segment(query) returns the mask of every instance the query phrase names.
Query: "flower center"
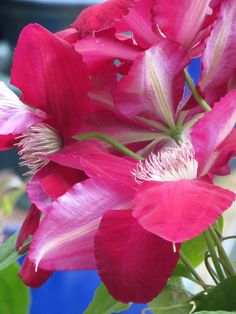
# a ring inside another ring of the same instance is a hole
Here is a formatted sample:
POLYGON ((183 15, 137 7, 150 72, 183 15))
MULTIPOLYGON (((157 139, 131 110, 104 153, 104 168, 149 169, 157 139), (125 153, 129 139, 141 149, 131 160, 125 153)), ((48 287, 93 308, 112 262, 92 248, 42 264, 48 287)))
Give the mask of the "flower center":
POLYGON ((161 151, 156 154, 151 153, 147 159, 139 161, 136 168, 132 173, 137 183, 141 183, 144 181, 177 181, 183 179, 189 180, 193 179, 197 177, 198 162, 196 161, 194 151, 192 146, 189 141, 185 141, 176 147, 171 147, 165 148, 161 151))
POLYGON ((62 147, 63 143, 62 139, 56 130, 50 126, 44 123, 40 123, 31 127, 19 137, 20 141, 18 144, 19 152, 20 160, 21 158, 20 166, 27 166, 30 170, 24 175, 30 175, 35 174, 39 170, 49 163, 49 161, 45 156, 51 154, 58 152, 62 147))

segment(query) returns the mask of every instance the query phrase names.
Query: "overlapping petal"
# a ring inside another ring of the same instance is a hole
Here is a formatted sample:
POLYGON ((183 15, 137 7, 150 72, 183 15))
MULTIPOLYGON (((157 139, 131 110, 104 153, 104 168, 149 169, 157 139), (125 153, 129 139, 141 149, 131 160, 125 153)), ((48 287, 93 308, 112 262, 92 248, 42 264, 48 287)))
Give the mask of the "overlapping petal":
POLYGON ((77 41, 74 45, 75 49, 83 56, 83 59, 86 64, 88 68, 89 73, 95 75, 102 74, 106 71, 111 71, 113 65, 115 60, 118 59, 121 61, 133 61, 141 49, 131 44, 128 37, 126 41, 121 41, 115 38, 114 34, 111 34, 107 32, 103 36, 95 37, 91 35, 83 38, 77 41))
POLYGON ((178 105, 183 95, 184 81, 183 70, 187 65, 189 60, 185 49, 177 43, 164 39, 156 45, 142 53, 137 57, 128 74, 122 78, 114 93, 114 99, 117 107, 125 116, 132 117, 139 115, 154 120, 160 120, 172 128, 175 124, 175 113, 178 105))
POLYGON ((141 227, 137 221, 133 218, 130 209, 123 211, 110 211, 105 213, 98 231, 95 237, 95 246, 96 262, 99 274, 112 296, 116 299, 126 303, 130 302, 145 303, 150 301, 163 289, 177 262, 179 257, 178 253, 173 251, 172 244, 147 231, 141 227))
POLYGON ((153 12, 154 10, 153 18, 155 22, 159 27, 162 33, 168 38, 176 41, 182 44, 187 50, 191 50, 195 45, 199 45, 204 38, 208 35, 210 30, 209 26, 214 22, 215 16, 214 12, 211 7, 211 0, 201 0, 197 1, 193 0, 154 0, 153 12))
POLYGON ((72 27, 76 28, 82 33, 92 33, 98 31, 104 30, 112 27, 116 21, 120 20, 124 16, 128 14, 129 10, 138 0, 108 0, 103 3, 94 5, 82 11, 82 13, 80 14, 72 25, 72 27))
POLYGON ((2 82, 0 82, 0 136, 9 135, 13 135, 15 137, 25 131, 29 127, 33 125, 42 121, 46 117, 38 111, 34 111, 22 103, 16 95, 2 82))
POLYGON ((19 273, 19 275, 22 280, 26 285, 31 287, 32 288, 37 288, 41 286, 44 282, 48 280, 52 273, 51 271, 41 270, 43 269, 38 269, 36 273, 35 268, 35 264, 31 262, 27 255, 24 261, 19 273))
POLYGON ((84 118, 88 113, 88 105, 87 96, 88 80, 85 66, 80 55, 76 52, 70 44, 54 35, 39 25, 35 24, 24 28, 20 35, 14 56, 11 79, 12 84, 16 86, 22 91, 23 95, 22 99, 29 105, 41 109, 51 116, 53 122, 53 126, 61 132, 64 137, 69 137, 77 132, 84 118))
POLYGON ((197 180, 181 180, 173 182, 169 181, 165 182, 144 182, 140 187, 135 198, 133 215, 146 230, 155 234, 169 241, 176 242, 183 242, 195 237, 204 231, 209 225, 213 224, 220 215, 228 208, 229 208, 235 199, 235 193, 216 186, 204 180, 195 179, 197 180))
POLYGON ((134 195, 134 190, 123 184, 110 180, 89 179, 81 183, 78 183, 56 201, 53 205, 49 213, 40 225, 30 246, 29 256, 31 260, 37 267, 49 270, 84 269, 95 269, 94 248, 94 236, 104 212, 111 209, 116 210, 128 206, 134 195))
POLYGON ((228 84, 236 68, 236 2, 233 0, 222 1, 222 4, 219 17, 215 23, 211 34, 206 42, 206 48, 204 52, 202 61, 203 67, 201 78, 199 85, 205 95, 206 101, 212 104, 220 99, 223 95, 227 93, 229 87, 228 84))
POLYGON ((101 146, 96 143, 92 141, 84 142, 77 142, 75 141, 69 145, 65 146, 62 150, 57 153, 53 155, 49 156, 50 159, 59 164, 73 168, 83 170, 90 177, 117 179, 132 185, 133 181, 131 175, 131 171, 133 170, 135 163, 131 161, 112 155, 101 149, 101 146))
POLYGON ((39 224, 40 220, 41 213, 36 206, 32 204, 24 221, 21 227, 19 235, 18 235, 16 247, 17 250, 21 248, 25 241, 28 240, 28 237, 33 235, 37 228, 39 224))
POLYGON ((208 173, 214 164, 214 162, 218 155, 216 148, 224 141, 234 128, 236 119, 236 90, 229 93, 218 102, 216 103, 211 111, 204 114, 204 117, 197 122, 192 129, 191 135, 191 139, 195 152, 196 158, 199 164, 198 173, 201 175, 208 173))
POLYGON ((50 163, 39 171, 27 184, 27 188, 26 188, 30 201, 34 204, 46 215, 50 209, 53 202, 60 196, 67 192, 68 189, 72 187, 76 183, 82 181, 86 178, 86 175, 81 171, 66 167, 54 163, 50 163))

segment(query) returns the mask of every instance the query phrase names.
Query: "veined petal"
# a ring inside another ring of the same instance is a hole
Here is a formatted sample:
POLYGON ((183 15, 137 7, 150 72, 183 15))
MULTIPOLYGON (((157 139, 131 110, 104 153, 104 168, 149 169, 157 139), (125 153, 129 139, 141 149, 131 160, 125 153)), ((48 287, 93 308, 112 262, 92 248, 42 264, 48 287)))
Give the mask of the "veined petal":
POLYGON ((39 25, 32 24, 25 27, 20 35, 14 56, 11 79, 12 84, 18 87, 23 92, 23 100, 29 105, 41 109, 51 116, 53 126, 61 132, 64 137, 69 137, 78 131, 85 116, 87 116, 89 110, 87 97, 88 81, 86 67, 82 60, 81 56, 75 51, 72 45, 54 35, 39 25))
POLYGON ((157 31, 157 35, 154 31, 155 28, 153 24, 152 14, 153 4, 153 0, 140 0, 128 11, 130 12, 126 15, 119 21, 115 23, 115 27, 116 31, 121 32, 130 32, 134 38, 135 42, 140 46, 144 48, 147 48, 157 43, 161 38, 160 34, 157 31))
POLYGON ((104 34, 104 36, 99 37, 95 37, 91 35, 83 38, 77 41, 74 45, 75 49, 83 56, 83 59, 87 66, 90 74, 104 73, 104 71, 109 71, 113 65, 115 59, 133 61, 141 49, 133 45, 126 41, 121 41, 115 38, 113 34, 104 34))
POLYGON ((206 48, 202 59, 203 67, 201 78, 199 85, 205 95, 206 101, 212 104, 220 99, 228 90, 228 84, 236 68, 236 2, 232 0, 223 1, 221 6, 220 15, 213 27, 211 34, 206 42, 206 48))
POLYGON ((0 135, 2 136, 11 134, 16 136, 24 132, 29 127, 42 121, 46 117, 41 114, 40 116, 39 111, 34 111, 22 103, 16 95, 6 86, 4 82, 0 82, 0 135))
POLYGON ((89 179, 81 183, 76 184, 65 194, 55 201, 49 213, 41 223, 35 234, 30 247, 29 258, 35 263, 37 267, 49 270, 82 269, 95 269, 94 250, 94 236, 104 212, 111 209, 127 208, 127 207, 134 195, 134 191, 129 187, 111 180, 89 179))
POLYGON ((95 177, 115 179, 132 185, 134 184, 131 174, 131 170, 134 168, 135 162, 134 162, 112 155, 101 149, 100 145, 97 145, 97 143, 92 141, 84 142, 76 142, 76 141, 72 143, 65 146, 62 150, 57 153, 50 156, 49 157, 51 160, 62 165, 74 168, 83 170, 90 177, 95 177))
POLYGON ((161 31, 166 37, 176 41, 180 43, 189 51, 194 45, 198 44, 200 39, 205 39, 200 37, 200 32, 205 30, 214 19, 207 22, 206 20, 209 16, 213 14, 213 12, 210 6, 211 0, 197 0, 199 1, 191 0, 155 0, 153 10, 154 11, 153 16, 155 22, 159 27, 161 31))
POLYGON ((47 165, 36 174, 27 184, 27 190, 28 196, 31 202, 37 206, 44 214, 47 214, 50 209, 53 202, 59 197, 65 193, 76 183, 82 181, 86 176, 82 171, 59 165, 52 162, 47 165))
POLYGON ((104 30, 113 27, 114 23, 122 18, 123 16, 128 14, 129 10, 138 0, 109 0, 102 3, 93 5, 86 9, 82 11, 75 21, 72 26, 84 34, 104 30))
POLYGON ((120 143, 126 145, 134 143, 143 142, 158 139, 162 134, 156 132, 151 130, 151 128, 144 127, 138 124, 133 121, 122 116, 118 116, 118 114, 111 111, 105 110, 100 110, 90 115, 86 122, 81 130, 81 133, 94 132, 100 132, 110 136, 117 140, 120 143))
POLYGON ((172 128, 175 124, 175 112, 179 102, 183 95, 184 82, 183 71, 189 61, 185 49, 177 43, 164 39, 156 45, 142 53, 137 57, 128 74, 122 78, 115 91, 114 94, 115 103, 118 109, 126 116, 131 117, 138 115, 155 120, 160 120, 172 128))
POLYGON ((216 148, 222 143, 231 132, 235 126, 236 120, 236 91, 232 91, 215 104, 213 108, 210 112, 205 113, 203 118, 202 118, 193 126, 191 134, 191 139, 195 152, 195 157, 197 160, 199 165, 198 170, 199 175, 204 175, 209 172, 214 163, 217 156, 215 152, 216 148))
POLYGON ((52 273, 53 272, 40 269, 38 269, 36 273, 35 269, 35 265, 29 260, 28 256, 27 256, 24 261, 19 273, 19 276, 26 285, 31 287, 32 288, 36 288, 40 287, 51 275, 52 273))
POLYGON ((134 208, 133 215, 146 230, 155 234, 171 242, 183 242, 195 237, 204 231, 209 225, 213 224, 216 220, 225 210, 231 206, 235 199, 235 193, 221 188, 203 180, 181 180, 174 182, 145 182, 141 184, 134 202, 134 208))
POLYGON ((172 244, 142 228, 132 214, 131 210, 119 211, 109 211, 105 213, 98 231, 95 237, 95 248, 96 262, 99 274, 112 296, 116 299, 124 303, 132 302, 145 303, 150 301, 159 294, 164 287, 178 261, 179 256, 177 252, 174 252, 172 244))

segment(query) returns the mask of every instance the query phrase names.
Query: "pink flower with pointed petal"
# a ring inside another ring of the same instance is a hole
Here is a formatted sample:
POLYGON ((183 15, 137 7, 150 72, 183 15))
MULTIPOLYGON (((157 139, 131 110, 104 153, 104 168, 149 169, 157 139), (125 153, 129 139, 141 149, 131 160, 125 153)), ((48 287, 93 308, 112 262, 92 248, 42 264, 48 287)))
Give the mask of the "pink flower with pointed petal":
MULTIPOLYGON (((156 155, 152 154, 146 161, 140 161, 134 173, 136 180, 142 183, 137 193, 133 214, 145 229, 173 242, 183 242, 198 235, 217 219, 232 203, 235 199, 235 194, 214 185, 206 176, 215 170, 220 157, 221 159, 221 167, 225 166, 229 160, 228 156, 222 155, 224 147, 224 141, 229 142, 229 135, 233 132, 236 119, 236 105, 235 100, 236 92, 234 91, 222 98, 220 102, 216 103, 212 111, 205 113, 204 117, 197 122, 192 129, 191 136, 191 142, 184 143, 177 147, 171 148, 165 148, 156 155)), ((236 148, 233 144, 229 149, 235 153, 236 148)))
MULTIPOLYGON (((96 263, 100 276, 114 297, 124 302, 147 302, 160 292, 171 273, 178 259, 178 254, 174 253, 171 242, 182 242, 198 235, 217 219, 232 203, 235 199, 235 193, 214 185, 207 175, 214 169, 214 161, 208 169, 208 173, 204 171, 207 154, 209 160, 220 149, 235 149, 235 137, 232 133, 236 117, 236 108, 234 100, 236 92, 232 92, 224 98, 193 127, 189 140, 184 139, 182 143, 164 147, 159 153, 150 155, 146 160, 137 163, 103 152, 96 156, 95 152, 86 159, 82 157, 87 155, 89 148, 84 146, 80 159, 74 160, 73 168, 78 165, 92 178, 76 184, 65 194, 53 203, 52 207, 36 231, 28 256, 31 262, 44 270, 94 268, 96 263), (209 148, 204 155, 199 154, 199 148, 203 142, 209 148), (153 271, 153 267, 159 264, 161 275, 153 271), (223 114, 226 102, 230 111, 227 115, 223 114), (144 285, 148 277, 150 285, 144 285), (150 254, 150 245, 155 247, 150 254), (123 258, 127 252, 130 258, 123 258), (218 117, 218 125, 214 122, 218 117), (210 131, 214 133, 214 137, 210 135, 210 131), (137 272, 136 267, 143 270, 137 272), (163 263, 168 258, 168 263, 163 263), (129 279, 127 285, 127 275, 129 279), (206 132, 209 136, 205 137, 206 132)), ((63 153, 56 158, 63 160, 63 153)))
POLYGON ((87 96, 88 81, 85 64, 83 63, 80 55, 68 44, 55 36, 39 25, 29 25, 22 31, 15 51, 11 78, 11 82, 21 90, 23 94, 20 101, 5 85, 1 84, 0 105, 0 118, 3 122, 0 129, 0 135, 8 141, 12 137, 17 144, 19 149, 19 155, 22 160, 21 164, 29 168, 29 174, 33 174, 49 163, 47 155, 52 154, 58 151, 70 141, 72 136, 76 134, 80 128, 83 121, 89 112, 87 96), (32 72, 32 65, 34 69, 32 72))

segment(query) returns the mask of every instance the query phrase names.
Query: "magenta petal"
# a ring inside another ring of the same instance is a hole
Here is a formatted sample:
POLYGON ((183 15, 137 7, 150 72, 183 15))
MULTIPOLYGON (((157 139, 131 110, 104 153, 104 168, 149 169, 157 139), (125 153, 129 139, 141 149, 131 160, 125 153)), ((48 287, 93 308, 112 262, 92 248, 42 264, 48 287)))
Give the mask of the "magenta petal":
POLYGON ((126 41, 122 42, 115 38, 113 34, 108 36, 105 35, 100 37, 88 36, 77 41, 74 46, 76 50, 82 55, 83 59, 86 64, 88 68, 89 74, 104 74, 104 71, 108 71, 113 65, 115 59, 133 61, 137 55, 141 50, 136 46, 132 45, 126 41))
POLYGON ((15 94, 2 82, 0 82, 0 135, 2 136, 11 134, 16 135, 23 133, 27 128, 43 120, 42 116, 37 115, 37 112, 33 112, 30 108, 23 104, 15 94))
POLYGON ((27 190, 28 196, 31 202, 35 204, 45 215, 51 206, 52 202, 62 195, 70 188, 76 183, 82 180, 86 177, 82 171, 77 170, 59 165, 54 163, 50 163, 38 172, 27 184, 27 190))
POLYGON ((118 32, 131 32, 136 42, 143 48, 147 48, 157 43, 161 38, 159 32, 155 33, 153 29, 156 29, 156 24, 153 23, 152 14, 153 4, 153 0, 140 0, 128 11, 130 12, 119 21, 115 23, 115 27, 118 32))
POLYGON ((209 172, 213 165, 216 158, 215 151, 218 146, 223 142, 233 129, 236 122, 236 91, 232 91, 215 104, 213 108, 210 112, 205 113, 203 118, 198 121, 193 127, 191 134, 191 139, 194 149, 195 153, 195 157, 199 163, 198 172, 200 175, 204 175, 209 172))
POLYGON ((59 164, 77 169, 84 170, 89 177, 97 177, 104 178, 117 179, 125 182, 131 184, 135 181, 132 179, 131 172, 134 168, 136 163, 127 160, 110 154, 102 150, 100 146, 92 142, 94 141, 82 142, 76 142, 76 141, 72 143, 65 146, 62 150, 55 154, 49 156, 50 159, 59 164))
POLYGON ((204 32, 209 25, 215 19, 209 18, 209 14, 214 15, 210 6, 211 0, 197 0, 199 1, 191 0, 154 0, 154 12, 153 17, 155 22, 159 25, 160 29, 166 37, 176 41, 180 43, 187 49, 191 49, 194 45, 199 44, 199 41, 204 39, 209 32, 204 32))
POLYGON ((129 117, 133 117, 137 115, 141 115, 152 120, 158 120, 163 122, 169 126, 175 126, 175 113, 178 105, 183 95, 184 81, 183 70, 189 62, 185 49, 177 43, 167 40, 162 40, 156 45, 142 53, 139 54, 131 68, 127 76, 124 76, 118 86, 114 93, 115 104, 120 111, 125 115, 129 117))
POLYGON ((40 220, 41 213, 35 205, 31 205, 31 206, 27 215, 21 227, 20 232, 17 239, 16 249, 19 250, 24 243, 28 238, 31 235, 33 235, 37 228, 39 224, 40 220))
POLYGON ((80 14, 72 25, 72 27, 78 29, 81 33, 85 33, 104 30, 112 27, 116 21, 120 20, 123 16, 128 14, 130 6, 131 8, 137 0, 108 0, 103 3, 94 5, 82 11, 82 13, 80 14))
POLYGON ((219 17, 215 23, 212 31, 206 42, 206 48, 203 57, 203 69, 201 79, 199 85, 203 92, 204 92, 206 101, 212 104, 220 99, 228 90, 228 84, 235 70, 236 66, 236 2, 232 0, 223 1, 220 11, 219 17))
POLYGON ((95 237, 95 252, 98 271, 101 278, 114 298, 124 303, 132 302, 145 303, 150 301, 159 294, 164 287, 178 261, 179 255, 173 252, 172 244, 149 232, 142 228, 132 216, 132 212, 128 210, 118 211, 109 211, 104 215, 98 231, 95 237))
POLYGON ((24 261, 19 273, 19 276, 26 285, 31 287, 32 288, 37 288, 39 287, 51 276, 52 272, 43 270, 42 269, 38 269, 36 273, 35 268, 35 264, 31 262, 27 256, 24 261))
POLYGON ((209 225, 214 223, 219 216, 228 208, 229 208, 235 199, 235 194, 228 190, 224 189, 202 180, 181 180, 174 182, 143 182, 139 189, 135 201, 133 216, 137 218, 140 224, 147 230, 169 241, 176 242, 183 242, 192 238, 203 232, 209 225))
POLYGON ((134 191, 129 187, 111 180, 89 179, 81 183, 74 185, 69 191, 54 202, 50 211, 41 223, 36 232, 30 247, 29 257, 38 267, 49 270, 90 269, 95 269, 94 248, 94 236, 104 212, 111 209, 117 209, 128 206, 134 195, 134 191))
POLYGON ((84 118, 88 113, 87 91, 88 85, 88 81, 85 64, 82 61, 81 57, 70 44, 54 35, 39 25, 35 24, 24 28, 20 35, 14 56, 11 79, 12 84, 18 87, 23 92, 23 99, 27 104, 41 109, 51 116, 54 127, 61 131, 63 137, 69 137, 77 132, 84 118))

